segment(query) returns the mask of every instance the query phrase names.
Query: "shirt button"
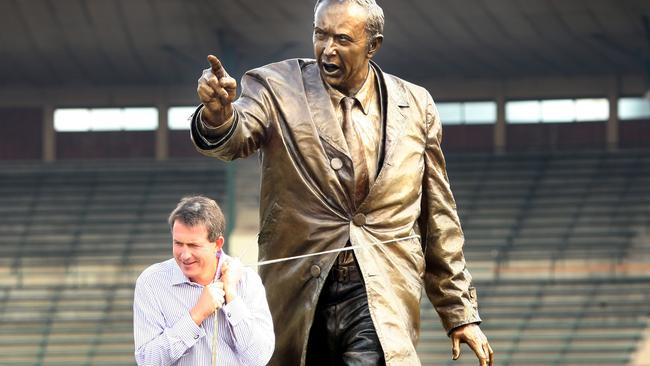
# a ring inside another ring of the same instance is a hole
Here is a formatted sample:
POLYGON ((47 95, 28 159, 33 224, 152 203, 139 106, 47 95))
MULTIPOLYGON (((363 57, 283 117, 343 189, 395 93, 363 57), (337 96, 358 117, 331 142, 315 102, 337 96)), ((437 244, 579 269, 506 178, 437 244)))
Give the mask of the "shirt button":
POLYGON ((199 337, 199 335, 195 335, 194 338, 194 339, 198 339, 199 337))
POLYGON ((338 170, 342 168, 343 167, 343 163, 341 159, 337 158, 333 158, 330 163, 332 168, 335 170, 338 170))
POLYGON ((353 220, 354 225, 358 226, 362 226, 366 224, 366 217, 364 214, 360 213, 359 213, 354 216, 352 222, 353 220))
POLYGON ((310 274, 311 272, 312 277, 316 278, 320 276, 321 270, 321 268, 317 265, 312 265, 310 269, 310 274))
POLYGON ((227 314, 228 319, 229 318, 231 317, 231 313, 229 311, 227 314))

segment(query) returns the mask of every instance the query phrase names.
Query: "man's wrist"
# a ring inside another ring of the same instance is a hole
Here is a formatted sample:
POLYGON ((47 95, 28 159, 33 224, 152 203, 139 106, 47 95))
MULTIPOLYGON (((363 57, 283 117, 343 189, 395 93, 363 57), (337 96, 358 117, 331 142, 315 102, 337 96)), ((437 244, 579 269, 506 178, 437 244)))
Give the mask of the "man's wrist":
POLYGON ((200 326, 205 319, 206 317, 203 311, 202 311, 194 306, 190 311, 190 316, 194 322, 197 326, 200 326))
POLYGON ((235 290, 231 290, 233 291, 226 291, 225 296, 225 302, 228 304, 237 299, 238 295, 237 291, 235 290))

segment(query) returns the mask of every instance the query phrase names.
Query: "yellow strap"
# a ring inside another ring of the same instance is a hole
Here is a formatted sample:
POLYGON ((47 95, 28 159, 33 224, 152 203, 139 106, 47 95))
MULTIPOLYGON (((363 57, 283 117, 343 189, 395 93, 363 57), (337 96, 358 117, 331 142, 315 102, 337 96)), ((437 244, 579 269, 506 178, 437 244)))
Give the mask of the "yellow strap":
POLYGON ((215 310, 214 317, 214 326, 213 330, 212 347, 212 366, 216 366, 217 345, 218 331, 218 316, 219 308, 218 306, 215 310))

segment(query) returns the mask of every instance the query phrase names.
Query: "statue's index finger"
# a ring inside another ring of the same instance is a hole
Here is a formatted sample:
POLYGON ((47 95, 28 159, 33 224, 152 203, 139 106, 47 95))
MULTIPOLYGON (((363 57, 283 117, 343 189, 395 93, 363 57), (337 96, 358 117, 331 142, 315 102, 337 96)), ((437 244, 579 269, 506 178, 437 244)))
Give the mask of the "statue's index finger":
POLYGON ((220 79, 224 77, 226 73, 220 61, 217 57, 213 55, 209 55, 207 58, 211 65, 212 72, 220 79))

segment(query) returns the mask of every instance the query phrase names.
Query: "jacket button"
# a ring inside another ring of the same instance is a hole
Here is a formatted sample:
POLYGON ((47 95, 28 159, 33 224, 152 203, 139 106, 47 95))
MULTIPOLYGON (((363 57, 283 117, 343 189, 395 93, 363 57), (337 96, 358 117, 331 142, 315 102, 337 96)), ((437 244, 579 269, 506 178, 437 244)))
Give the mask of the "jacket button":
POLYGON ((320 276, 321 270, 321 268, 317 265, 312 265, 310 269, 310 274, 311 272, 312 277, 316 278, 320 276))
POLYGON ((335 170, 338 170, 342 168, 343 167, 343 163, 341 159, 337 158, 333 158, 330 163, 332 168, 335 170))
POLYGON ((366 224, 366 216, 360 212, 353 217, 353 223, 357 226, 362 226, 366 224))

